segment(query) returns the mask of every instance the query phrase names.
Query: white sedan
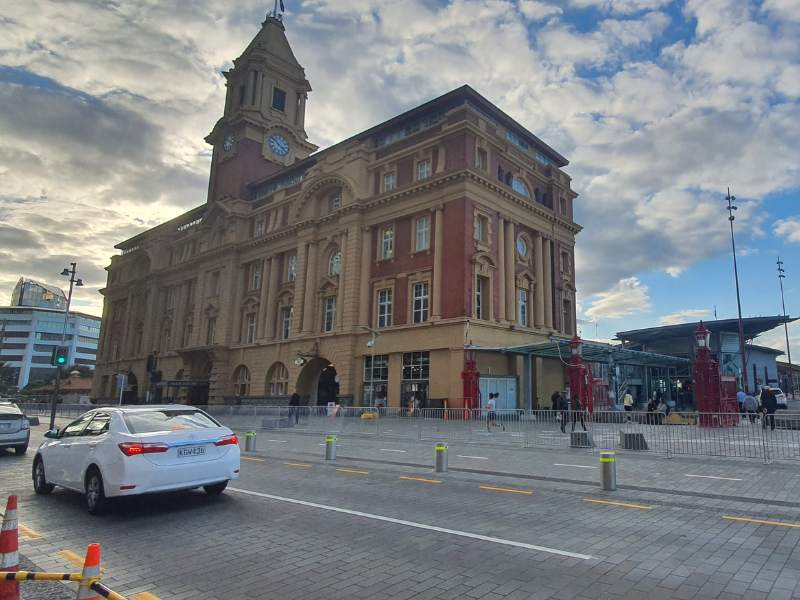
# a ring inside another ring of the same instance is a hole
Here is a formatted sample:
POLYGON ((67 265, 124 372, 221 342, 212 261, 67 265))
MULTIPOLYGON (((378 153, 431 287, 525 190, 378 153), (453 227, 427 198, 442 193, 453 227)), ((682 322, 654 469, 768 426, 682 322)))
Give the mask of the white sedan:
POLYGON ((62 429, 48 431, 34 458, 32 473, 34 489, 37 494, 49 494, 55 485, 84 493, 88 511, 93 514, 101 513, 107 502, 107 498, 203 487, 209 496, 223 493, 229 480, 238 478, 240 467, 240 453, 237 436, 200 409, 184 405, 159 406, 130 406, 99 408, 91 410, 62 429))

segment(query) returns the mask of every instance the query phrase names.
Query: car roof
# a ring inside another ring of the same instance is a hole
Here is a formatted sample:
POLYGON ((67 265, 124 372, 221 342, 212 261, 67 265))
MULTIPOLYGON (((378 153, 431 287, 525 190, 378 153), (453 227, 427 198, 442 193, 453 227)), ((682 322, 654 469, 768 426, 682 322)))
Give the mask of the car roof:
POLYGON ((0 402, 0 413, 5 414, 23 414, 22 412, 16 404, 4 402, 0 402))
POLYGON ((126 413, 149 412, 163 410, 200 410, 193 406, 182 404, 165 404, 161 405, 152 405, 108 406, 105 407, 101 406, 90 408, 91 411, 97 411, 101 410, 126 414, 126 413))

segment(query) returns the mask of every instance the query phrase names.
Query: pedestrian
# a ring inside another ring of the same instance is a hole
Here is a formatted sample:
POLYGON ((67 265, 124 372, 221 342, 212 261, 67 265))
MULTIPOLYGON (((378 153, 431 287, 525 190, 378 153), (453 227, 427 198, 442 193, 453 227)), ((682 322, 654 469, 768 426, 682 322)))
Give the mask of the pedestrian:
POLYGON ((741 389, 739 389, 737 393, 737 403, 739 408, 739 412, 742 413, 744 412, 744 405, 747 394, 741 389))
POLYGON ((294 423, 299 424, 300 398, 299 394, 295 391, 292 395, 290 399, 289 406, 289 421, 291 422, 293 415, 294 417, 294 423))
POLYGON ((655 413, 657 408, 657 404, 653 398, 648 404, 646 408, 647 412, 647 424, 655 424, 656 422, 655 413))
POLYGON ((754 423, 757 417, 758 403, 754 396, 746 393, 745 399, 743 403, 743 407, 744 411, 748 416, 751 423, 754 423))
POLYGON ((657 419, 657 424, 663 425, 666 416, 668 412, 668 408, 665 401, 664 402, 663 397, 658 403, 656 407, 657 419))
POLYGON ((577 398, 577 394, 572 402, 572 432, 576 431, 575 430, 576 421, 579 417, 583 431, 587 431, 584 420, 583 412, 583 408, 578 397, 577 398))
POLYGON ((770 429, 774 431, 775 427, 775 419, 774 415, 777 409, 777 399, 774 393, 769 386, 764 385, 760 394, 761 409, 764 414, 764 417, 762 423, 762 427, 766 429, 768 423, 769 423, 770 429))
POLYGON ((551 410, 555 411, 558 410, 560 401, 560 396, 561 396, 560 392, 561 391, 555 390, 551 396, 551 410))
POLYGON ((503 424, 497 422, 497 418, 496 405, 497 401, 496 399, 499 395, 499 393, 489 393, 489 398, 487 402, 487 431, 491 431, 490 427, 493 425, 497 426, 499 424, 502 428, 505 432, 505 428, 503 424))
POLYGON ((558 406, 559 414, 561 422, 561 432, 566 434, 566 426, 569 419, 569 406, 567 398, 565 393, 563 394, 559 394, 558 406))
MULTIPOLYGON (((632 412, 634 404, 634 399, 628 388, 625 393, 623 399, 624 411, 628 413, 632 412)), ((626 414, 626 420, 631 421, 631 416, 626 414)))

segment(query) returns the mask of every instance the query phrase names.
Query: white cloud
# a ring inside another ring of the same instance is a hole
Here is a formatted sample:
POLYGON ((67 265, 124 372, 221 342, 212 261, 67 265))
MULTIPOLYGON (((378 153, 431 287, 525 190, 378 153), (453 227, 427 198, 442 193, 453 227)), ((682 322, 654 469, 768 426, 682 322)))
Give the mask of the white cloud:
POLYGON ((585 312, 586 316, 593 320, 618 319, 634 314, 648 311, 650 307, 650 300, 647 286, 642 284, 636 276, 619 280, 613 287, 606 291, 598 293, 585 312))
POLYGON ((670 4, 673 0, 570 0, 570 5, 577 8, 595 7, 607 11, 623 14, 630 14, 662 8, 670 4))
POLYGON ((775 222, 774 226, 774 230, 777 235, 785 237, 789 242, 800 243, 800 217, 791 217, 786 219, 782 219, 775 222))
POLYGON ((711 312, 707 309, 684 309, 660 317, 658 322, 662 325, 673 325, 700 320, 708 316, 711 312))
POLYGON ((520 0, 519 5, 519 10, 526 18, 532 21, 540 21, 563 13, 563 9, 553 4, 536 0, 520 0))

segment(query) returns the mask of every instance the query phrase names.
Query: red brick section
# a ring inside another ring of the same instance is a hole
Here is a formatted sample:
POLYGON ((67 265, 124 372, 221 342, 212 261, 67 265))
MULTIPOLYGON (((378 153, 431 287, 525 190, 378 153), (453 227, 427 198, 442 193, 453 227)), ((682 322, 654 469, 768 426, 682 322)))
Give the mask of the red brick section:
POLYGON ((473 251, 472 226, 472 203, 465 198, 447 203, 444 210, 444 225, 443 229, 445 233, 443 242, 442 305, 443 318, 453 318, 467 315, 471 309, 468 299, 472 293, 470 272, 471 268, 469 261, 473 251))
POLYGON ((214 167, 214 200, 228 195, 240 197, 246 197, 246 183, 264 178, 280 170, 282 167, 265 159, 262 154, 261 144, 248 139, 241 139, 236 156, 224 161, 216 163, 214 167))

